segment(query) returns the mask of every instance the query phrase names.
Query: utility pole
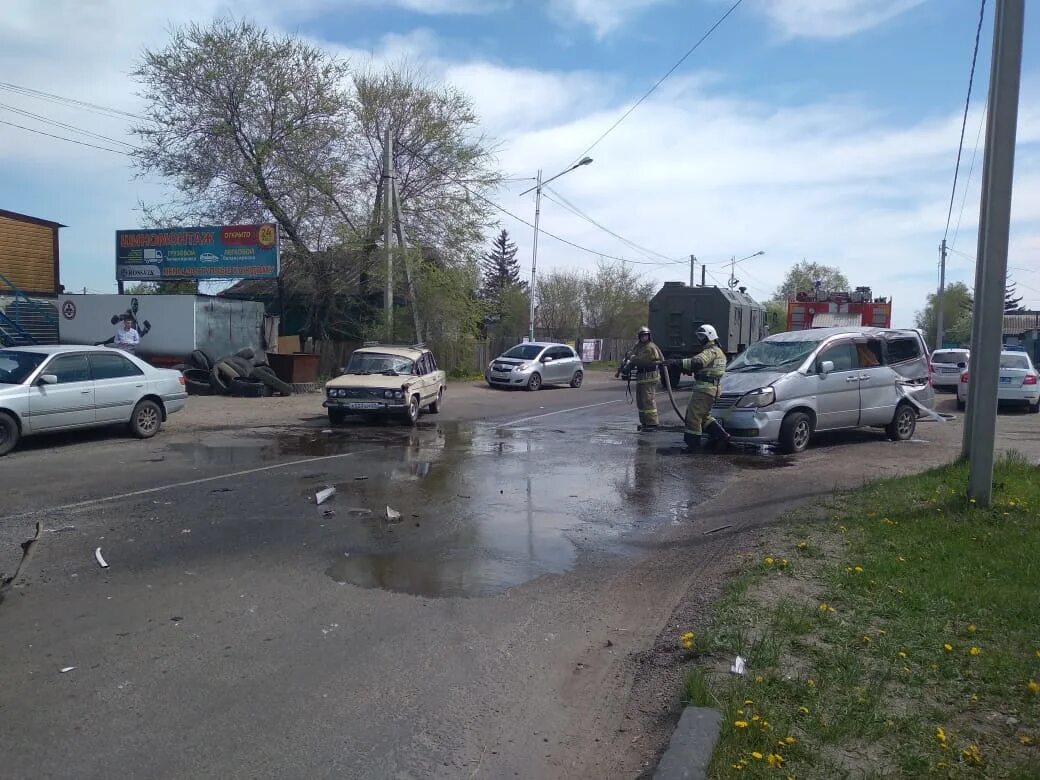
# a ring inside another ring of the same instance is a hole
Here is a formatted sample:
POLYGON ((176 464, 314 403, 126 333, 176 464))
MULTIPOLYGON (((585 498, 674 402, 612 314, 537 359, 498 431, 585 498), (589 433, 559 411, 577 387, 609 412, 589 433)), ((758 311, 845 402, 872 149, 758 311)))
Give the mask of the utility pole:
POLYGON ((1011 204, 1023 41, 1024 0, 996 0, 992 58, 977 251, 975 305, 968 404, 961 454, 969 459, 968 496, 981 507, 991 506, 998 387, 1011 204))
POLYGON ((706 287, 706 265, 702 263, 701 270, 701 287, 706 287))
POLYGON ((537 175, 537 183, 535 188, 536 196, 534 224, 534 232, 532 250, 532 262, 530 292, 529 331, 529 341, 535 341, 536 284, 536 277, 537 253, 539 233, 540 207, 542 192, 542 169, 539 169, 537 175))
POLYGON ((689 283, 690 287, 693 287, 695 283, 695 271, 694 273, 696 259, 695 255, 691 253, 690 258, 690 281, 689 283))
POLYGON ((384 142, 384 160, 382 177, 383 207, 383 232, 386 273, 385 291, 384 300, 387 340, 392 342, 394 337, 393 288, 393 268, 392 245, 393 205, 394 178, 393 171, 393 156, 391 130, 389 125, 385 131, 384 142))
POLYGON ((945 282, 945 274, 947 254, 947 248, 946 239, 944 238, 941 243, 940 250, 940 264, 939 285, 936 300, 936 338, 934 348, 939 349, 943 348, 944 336, 944 310, 943 305, 945 282))

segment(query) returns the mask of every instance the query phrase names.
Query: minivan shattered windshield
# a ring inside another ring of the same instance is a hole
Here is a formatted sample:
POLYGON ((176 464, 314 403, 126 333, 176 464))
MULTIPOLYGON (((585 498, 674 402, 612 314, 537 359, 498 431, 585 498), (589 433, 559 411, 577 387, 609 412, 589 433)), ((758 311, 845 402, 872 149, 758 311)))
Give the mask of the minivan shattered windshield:
POLYGON ((727 367, 727 371, 744 372, 770 370, 790 370, 805 360, 820 344, 822 337, 814 339, 807 333, 805 340, 779 340, 773 341, 768 339, 754 343, 727 367))

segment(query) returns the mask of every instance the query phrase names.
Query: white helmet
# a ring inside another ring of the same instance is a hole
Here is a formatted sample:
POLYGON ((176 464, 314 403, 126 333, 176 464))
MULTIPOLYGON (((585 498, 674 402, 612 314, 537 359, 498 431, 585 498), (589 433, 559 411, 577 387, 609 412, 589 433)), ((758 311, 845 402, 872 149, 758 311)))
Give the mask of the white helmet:
POLYGON ((703 324, 698 328, 697 333, 698 336, 703 335, 705 338, 705 343, 710 343, 718 340, 718 335, 716 330, 711 324, 703 324))

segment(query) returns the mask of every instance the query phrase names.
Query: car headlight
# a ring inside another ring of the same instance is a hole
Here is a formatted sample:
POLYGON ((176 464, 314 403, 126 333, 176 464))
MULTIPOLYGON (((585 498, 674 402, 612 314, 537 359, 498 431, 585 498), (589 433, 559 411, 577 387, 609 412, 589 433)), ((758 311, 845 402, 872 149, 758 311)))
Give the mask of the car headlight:
POLYGON ((523 363, 525 364, 520 364, 514 367, 513 371, 518 372, 522 372, 527 370, 530 368, 530 364, 523 363))
POLYGON ((747 393, 738 400, 736 404, 736 408, 758 408, 770 405, 775 402, 775 393, 772 387, 765 387, 747 393))
POLYGON ((393 396, 394 398, 399 399, 403 399, 404 395, 403 391, 394 391, 393 396))
POLYGON ((328 397, 336 397, 337 393, 337 389, 335 388, 327 388, 327 393, 328 397))

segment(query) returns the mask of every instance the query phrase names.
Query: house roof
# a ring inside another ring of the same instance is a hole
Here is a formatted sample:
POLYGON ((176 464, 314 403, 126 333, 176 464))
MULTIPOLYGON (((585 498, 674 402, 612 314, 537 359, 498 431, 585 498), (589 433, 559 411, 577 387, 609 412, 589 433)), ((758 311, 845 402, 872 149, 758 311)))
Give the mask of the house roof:
POLYGON ((1029 330, 1040 329, 1040 311, 1027 311, 1014 313, 1004 314, 1002 335, 1019 335, 1029 330))
POLYGON ((0 217, 5 217, 17 221, 25 222, 53 228, 61 228, 67 226, 60 223, 39 218, 3 209, 0 209, 0 217))

